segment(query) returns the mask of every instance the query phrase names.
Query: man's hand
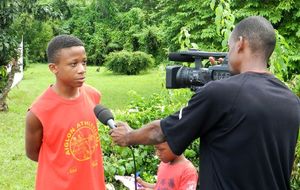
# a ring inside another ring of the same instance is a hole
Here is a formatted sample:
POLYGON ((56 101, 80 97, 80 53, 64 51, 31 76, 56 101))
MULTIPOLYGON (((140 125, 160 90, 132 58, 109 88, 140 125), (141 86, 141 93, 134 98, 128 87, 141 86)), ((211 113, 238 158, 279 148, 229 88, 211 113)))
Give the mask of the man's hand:
POLYGON ((134 130, 127 125, 126 123, 120 122, 116 123, 116 128, 110 130, 110 134, 112 138, 113 142, 120 146, 141 145, 151 145, 161 143, 165 141, 165 137, 163 133, 162 132, 160 125, 160 120, 155 120, 143 126, 138 129, 134 130))
POLYGON ((222 63, 224 59, 222 58, 220 58, 217 60, 216 61, 214 57, 209 57, 209 60, 212 65, 219 64, 221 64, 222 63))
POLYGON ((117 127, 113 129, 110 130, 110 134, 112 138, 113 142, 120 146, 124 146, 123 147, 131 145, 129 143, 129 141, 128 134, 132 131, 134 130, 128 126, 128 124, 122 122, 118 122, 117 124, 116 122, 117 127))

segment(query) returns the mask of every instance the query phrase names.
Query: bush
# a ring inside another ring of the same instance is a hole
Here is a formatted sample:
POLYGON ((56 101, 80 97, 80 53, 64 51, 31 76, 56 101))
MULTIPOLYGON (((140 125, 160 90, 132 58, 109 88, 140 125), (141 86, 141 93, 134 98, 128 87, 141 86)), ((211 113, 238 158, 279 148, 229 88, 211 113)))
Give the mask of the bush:
POLYGON ((146 53, 137 51, 138 52, 119 51, 121 52, 113 52, 109 54, 106 58, 105 64, 108 70, 110 70, 116 73, 118 73, 130 75, 135 75, 139 74, 141 70, 146 70, 154 65, 154 60, 151 55, 147 54, 146 53))
POLYGON ((120 51, 122 50, 122 46, 121 46, 117 43, 116 43, 110 42, 112 43, 108 43, 106 47, 106 52, 109 53, 113 52, 120 51))

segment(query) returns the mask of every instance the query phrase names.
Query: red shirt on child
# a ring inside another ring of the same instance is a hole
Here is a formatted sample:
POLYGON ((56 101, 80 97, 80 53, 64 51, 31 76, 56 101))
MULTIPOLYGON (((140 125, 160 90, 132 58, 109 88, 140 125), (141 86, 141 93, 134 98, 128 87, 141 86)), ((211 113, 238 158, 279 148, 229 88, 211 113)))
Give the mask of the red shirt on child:
POLYGON ((197 185, 198 176, 196 168, 193 165, 189 160, 186 159, 182 162, 180 162, 175 164, 165 163, 161 162, 158 169, 157 178, 157 182, 155 188, 155 190, 163 189, 166 190, 195 190, 197 185))

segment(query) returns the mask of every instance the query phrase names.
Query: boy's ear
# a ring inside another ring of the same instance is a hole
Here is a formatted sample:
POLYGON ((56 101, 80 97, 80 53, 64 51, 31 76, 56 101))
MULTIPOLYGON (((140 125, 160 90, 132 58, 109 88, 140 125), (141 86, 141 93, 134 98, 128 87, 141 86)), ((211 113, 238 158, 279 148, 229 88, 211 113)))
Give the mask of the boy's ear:
POLYGON ((49 66, 50 71, 54 74, 56 74, 58 71, 57 65, 54 63, 49 63, 48 68, 49 66))

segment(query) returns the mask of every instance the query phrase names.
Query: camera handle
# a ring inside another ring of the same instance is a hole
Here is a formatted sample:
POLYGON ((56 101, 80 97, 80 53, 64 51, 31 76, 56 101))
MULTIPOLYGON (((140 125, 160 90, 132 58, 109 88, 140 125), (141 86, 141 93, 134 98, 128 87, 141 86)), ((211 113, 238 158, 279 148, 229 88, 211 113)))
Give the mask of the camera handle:
MULTIPOLYGON (((195 62, 194 60, 195 64, 195 68, 198 70, 200 70, 202 67, 202 58, 197 56, 196 58, 195 56, 195 62)), ((204 76, 205 75, 198 75, 198 76, 200 80, 201 81, 205 81, 204 76)), ((192 85, 191 88, 192 91, 196 91, 197 89, 197 87, 195 86, 193 87, 192 85)))
POLYGON ((202 68, 202 61, 201 57, 195 57, 195 62, 194 60, 195 64, 195 68, 198 69, 202 68))

